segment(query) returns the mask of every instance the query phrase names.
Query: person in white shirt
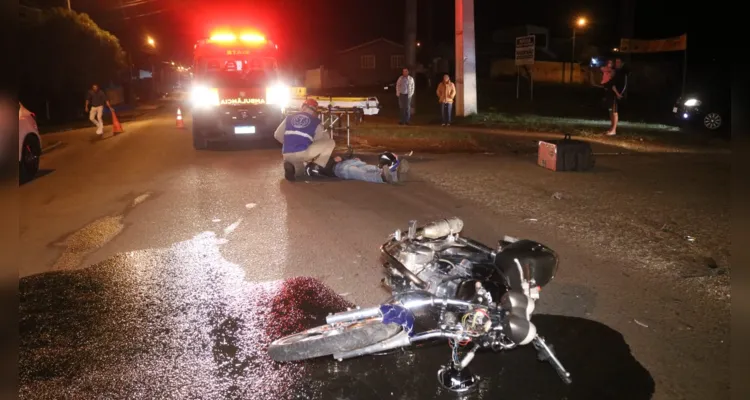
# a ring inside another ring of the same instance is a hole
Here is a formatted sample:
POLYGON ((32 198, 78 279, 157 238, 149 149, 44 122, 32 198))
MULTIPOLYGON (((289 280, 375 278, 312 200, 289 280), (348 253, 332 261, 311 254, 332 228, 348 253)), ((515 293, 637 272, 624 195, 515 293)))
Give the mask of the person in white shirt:
POLYGON ((402 76, 397 79, 396 86, 396 94, 399 100, 400 116, 400 125, 409 125, 411 113, 411 103, 415 90, 414 78, 409 75, 409 70, 405 67, 402 71, 402 76))

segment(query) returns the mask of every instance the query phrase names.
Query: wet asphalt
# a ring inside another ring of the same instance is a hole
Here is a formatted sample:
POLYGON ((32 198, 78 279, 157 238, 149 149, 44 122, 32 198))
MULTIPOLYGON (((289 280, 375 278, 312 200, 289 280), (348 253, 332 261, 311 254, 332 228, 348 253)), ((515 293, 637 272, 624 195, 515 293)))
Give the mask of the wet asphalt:
MULTIPOLYGON (((381 287, 377 248, 395 228, 403 228, 411 218, 422 221, 454 215, 463 217, 468 234, 489 244, 518 227, 490 211, 437 189, 416 175, 404 186, 376 185, 357 182, 284 182, 278 160, 279 149, 273 144, 229 146, 205 152, 193 151, 188 129, 176 130, 172 116, 165 113, 125 125, 126 133, 92 142, 89 129, 56 135, 66 144, 44 156, 40 176, 21 187, 20 349, 19 372, 22 398, 245 398, 396 399, 457 398, 438 389, 436 369, 450 359, 448 343, 341 362, 325 359, 281 365, 269 360, 264 350, 273 339, 321 323, 326 314, 352 305, 376 304, 388 295, 381 287)), ((653 303, 671 296, 621 274, 589 273, 604 266, 559 238, 548 243, 563 255, 560 274, 544 291, 535 322, 573 376, 574 384, 566 388, 549 365, 538 362, 533 349, 519 349, 503 354, 479 354, 470 367, 482 378, 478 391, 467 398, 487 399, 666 398, 718 398, 727 386, 709 353, 727 349, 712 347, 676 360, 711 334, 696 323, 677 340, 663 341, 679 328, 670 327, 676 307, 685 319, 702 312, 671 302, 653 303), (633 323, 633 316, 645 309, 651 329, 633 323)), ((422 168, 416 159, 412 169, 422 168)))

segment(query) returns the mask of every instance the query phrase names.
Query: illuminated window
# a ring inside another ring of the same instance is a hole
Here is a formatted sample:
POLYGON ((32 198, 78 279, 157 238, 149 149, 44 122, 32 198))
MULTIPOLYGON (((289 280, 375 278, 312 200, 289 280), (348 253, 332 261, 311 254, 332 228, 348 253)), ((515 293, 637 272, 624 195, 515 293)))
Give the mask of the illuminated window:
POLYGON ((360 60, 361 64, 361 69, 375 69, 376 61, 375 63, 376 60, 374 55, 363 55, 360 60))
POLYGON ((392 69, 400 69, 404 67, 404 56, 402 55, 391 55, 390 63, 392 69))

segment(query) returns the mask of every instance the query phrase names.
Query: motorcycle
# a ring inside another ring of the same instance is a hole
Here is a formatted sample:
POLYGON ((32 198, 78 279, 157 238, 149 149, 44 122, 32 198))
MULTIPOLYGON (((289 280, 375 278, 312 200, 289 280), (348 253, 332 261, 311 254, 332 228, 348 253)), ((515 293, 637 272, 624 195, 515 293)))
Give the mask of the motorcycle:
POLYGON ((464 225, 461 219, 456 217, 437 221, 418 228, 416 221, 410 221, 407 233, 397 229, 380 248, 386 275, 381 282, 392 291, 392 297, 378 307, 352 309, 328 315, 324 325, 275 340, 267 349, 271 358, 282 363, 332 355, 338 361, 366 355, 381 353, 428 340, 448 339, 452 349, 451 361, 438 369, 438 382, 446 389, 458 393, 471 392, 480 378, 469 371, 468 366, 479 349, 490 349, 496 352, 530 344, 537 350, 539 360, 548 361, 566 384, 572 383, 571 377, 543 337, 539 335, 531 319, 541 289, 553 279, 558 268, 558 257, 554 251, 540 243, 506 236, 494 249, 460 234, 464 225), (436 319, 436 329, 416 333, 414 316, 425 311, 436 319), (462 357, 458 349, 470 346, 462 357))

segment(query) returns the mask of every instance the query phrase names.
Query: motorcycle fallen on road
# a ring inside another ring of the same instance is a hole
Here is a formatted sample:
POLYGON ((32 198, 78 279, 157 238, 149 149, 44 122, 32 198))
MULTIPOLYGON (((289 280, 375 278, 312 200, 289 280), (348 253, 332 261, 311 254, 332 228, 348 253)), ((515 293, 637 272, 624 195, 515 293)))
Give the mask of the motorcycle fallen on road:
POLYGON ((382 281, 392 292, 392 297, 378 307, 352 309, 326 316, 326 324, 276 340, 269 346, 268 353, 273 360, 283 362, 296 361, 331 355, 338 361, 405 347, 427 340, 448 339, 452 349, 451 362, 438 369, 438 380, 443 387, 453 392, 464 393, 473 389, 480 378, 469 371, 468 366, 479 349, 502 351, 530 344, 537 350, 539 360, 549 362, 566 384, 572 383, 571 377, 530 320, 542 288, 553 279, 558 267, 558 258, 555 252, 538 242, 506 237, 494 249, 460 234, 464 225, 461 219, 454 217, 418 227, 416 221, 410 221, 407 233, 397 229, 381 247, 386 276, 382 281), (415 328, 415 314, 424 312, 433 316, 437 323, 435 329, 419 332, 415 328), (469 349, 462 356, 459 348, 469 349))

